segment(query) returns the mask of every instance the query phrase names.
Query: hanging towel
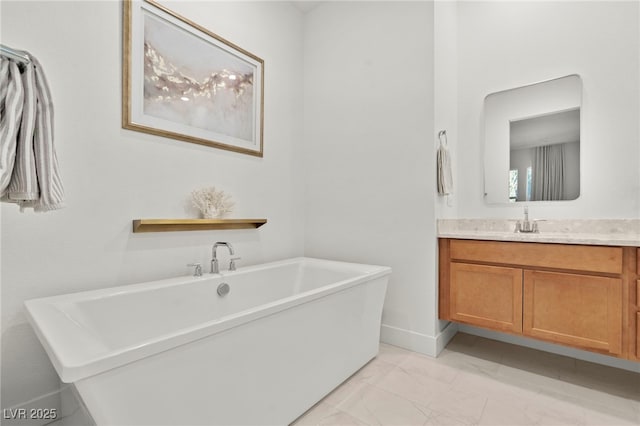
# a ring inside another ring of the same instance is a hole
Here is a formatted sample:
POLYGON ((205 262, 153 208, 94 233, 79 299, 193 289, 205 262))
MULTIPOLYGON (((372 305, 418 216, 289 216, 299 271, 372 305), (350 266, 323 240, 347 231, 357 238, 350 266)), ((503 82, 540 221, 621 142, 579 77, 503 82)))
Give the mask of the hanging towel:
POLYGON ((22 84, 24 89, 24 99, 22 111, 22 115, 16 148, 16 159, 11 180, 7 189, 7 201, 16 202, 22 204, 37 201, 39 197, 39 192, 35 162, 34 145, 33 141, 36 118, 36 108, 37 100, 35 90, 35 72, 33 66, 26 66, 23 70, 21 77, 22 84))
MULTIPOLYGON (((36 211, 47 211, 62 208, 64 195, 54 144, 53 123, 53 106, 50 91, 42 68, 37 59, 30 55, 31 62, 24 65, 21 74, 21 81, 24 91, 22 112, 15 152, 15 162, 9 184, 2 194, 2 200, 19 204, 22 210, 27 207, 32 207, 36 211)), ((12 142, 4 139, 0 141, 3 145, 12 142)), ((3 61, 13 62, 4 58, 3 61)))
POLYGON ((21 79, 21 75, 17 64, 10 60, 0 57, 0 197, 4 197, 10 182, 14 168, 16 154, 17 138, 22 116, 24 93, 21 79))
POLYGON ((439 195, 448 195, 452 193, 453 189, 453 184, 451 162, 446 140, 446 132, 442 130, 439 134, 440 144, 437 154, 437 190, 439 195), (443 143, 443 135, 445 139, 443 143))

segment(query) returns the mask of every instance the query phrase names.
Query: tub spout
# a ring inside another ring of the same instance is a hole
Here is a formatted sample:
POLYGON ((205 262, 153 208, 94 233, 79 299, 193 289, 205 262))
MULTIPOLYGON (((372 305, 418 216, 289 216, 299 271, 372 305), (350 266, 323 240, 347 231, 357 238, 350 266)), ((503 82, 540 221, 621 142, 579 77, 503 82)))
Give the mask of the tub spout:
POLYGON ((226 242, 217 242, 213 245, 212 252, 211 269, 210 273, 219 273, 219 263, 217 257, 217 248, 221 246, 226 246, 229 251, 229 255, 235 255, 233 247, 230 243, 226 242))

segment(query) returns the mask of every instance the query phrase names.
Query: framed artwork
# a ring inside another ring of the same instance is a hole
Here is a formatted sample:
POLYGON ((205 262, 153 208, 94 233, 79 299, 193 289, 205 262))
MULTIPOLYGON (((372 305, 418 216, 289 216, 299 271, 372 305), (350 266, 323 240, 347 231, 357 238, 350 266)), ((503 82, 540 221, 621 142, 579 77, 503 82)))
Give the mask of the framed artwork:
POLYGON ((126 0, 124 4, 123 65, 123 128, 256 156, 263 157, 264 61, 203 27, 177 14, 152 0, 126 0))

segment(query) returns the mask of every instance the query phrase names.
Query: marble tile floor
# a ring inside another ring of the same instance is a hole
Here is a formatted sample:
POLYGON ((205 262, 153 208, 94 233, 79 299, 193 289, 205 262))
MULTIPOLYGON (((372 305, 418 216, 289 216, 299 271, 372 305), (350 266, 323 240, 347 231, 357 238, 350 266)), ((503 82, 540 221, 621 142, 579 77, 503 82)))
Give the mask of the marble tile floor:
POLYGON ((381 343, 379 355, 294 422, 294 426, 321 425, 386 425, 401 426, 424 425, 580 425, 589 426, 640 425, 640 374, 461 333, 458 333, 438 358, 432 358, 381 343))

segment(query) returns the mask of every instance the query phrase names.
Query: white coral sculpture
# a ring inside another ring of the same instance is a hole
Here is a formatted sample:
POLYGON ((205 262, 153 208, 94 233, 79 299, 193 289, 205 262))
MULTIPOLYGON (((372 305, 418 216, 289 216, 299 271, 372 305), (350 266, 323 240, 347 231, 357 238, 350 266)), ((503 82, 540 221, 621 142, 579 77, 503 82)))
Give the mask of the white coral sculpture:
POLYGON ((222 218, 226 215, 232 212, 235 203, 231 200, 231 196, 220 190, 216 190, 215 186, 209 188, 204 188, 192 191, 191 193, 193 205, 200 210, 204 218, 222 218))

